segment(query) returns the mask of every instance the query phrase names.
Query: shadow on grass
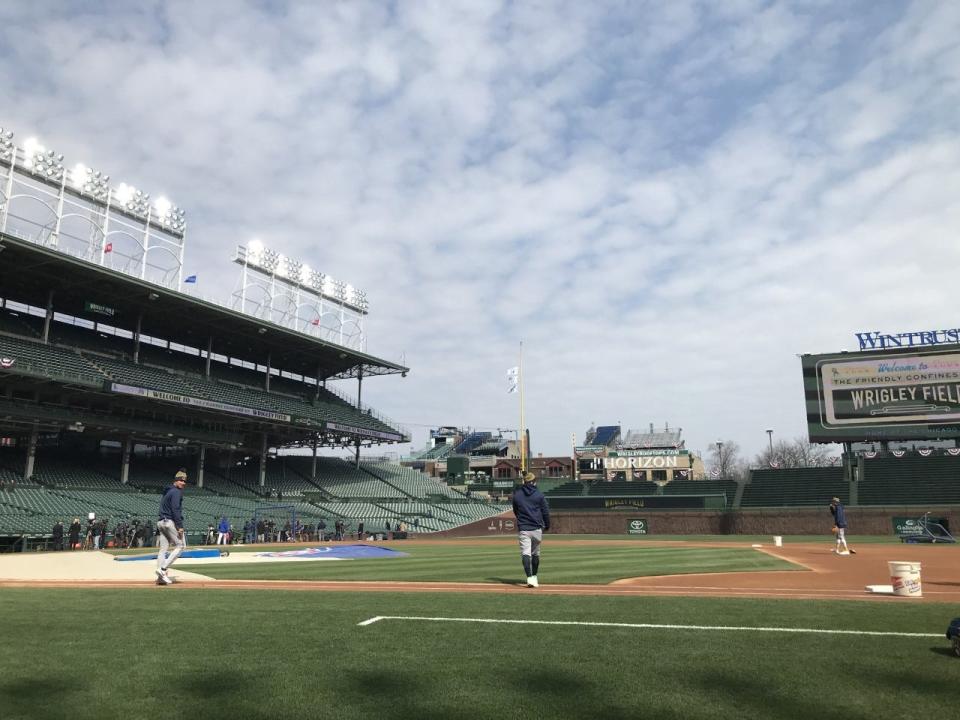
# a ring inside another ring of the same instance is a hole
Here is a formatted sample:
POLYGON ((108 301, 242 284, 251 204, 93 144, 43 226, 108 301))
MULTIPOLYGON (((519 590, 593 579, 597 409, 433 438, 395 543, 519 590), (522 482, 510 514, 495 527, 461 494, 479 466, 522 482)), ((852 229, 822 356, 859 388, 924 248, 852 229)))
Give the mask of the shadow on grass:
POLYGON ((343 693, 345 705, 371 702, 380 707, 392 717, 407 718, 421 718, 427 720, 467 720, 477 716, 474 708, 465 708, 461 711, 451 708, 445 704, 438 704, 434 699, 433 688, 417 670, 408 671, 400 669, 375 669, 377 670, 351 671, 344 676, 343 693))
POLYGON ((191 696, 197 700, 213 700, 223 697, 233 697, 233 695, 256 692, 257 679, 246 673, 231 673, 220 671, 206 672, 199 675, 192 673, 183 677, 175 683, 178 694, 191 696))
MULTIPOLYGON (((542 708, 562 708, 567 717, 593 717, 605 720, 626 720, 640 717, 637 707, 624 708, 611 705, 608 695, 595 679, 587 679, 583 674, 553 670, 547 671, 526 671, 511 675, 504 683, 513 685, 518 699, 517 709, 522 717, 536 717, 542 708)), ((555 717, 555 710, 547 714, 555 717)))
POLYGON ((694 680, 702 686, 704 697, 711 698, 712 702, 725 704, 728 711, 733 706, 745 717, 781 718, 794 720, 808 720, 813 717, 822 720, 842 720, 849 717, 847 709, 835 705, 835 700, 825 695, 822 702, 802 701, 789 691, 781 691, 778 686, 771 684, 765 680, 754 680, 740 673, 715 671, 703 673, 694 680))
POLYGON ((39 677, 0 681, 0 708, 4 708, 1 716, 26 717, 42 720, 57 718, 63 718, 68 708, 75 704, 71 697, 75 693, 86 689, 88 685, 64 674, 55 676, 39 677))
MULTIPOLYGON (((930 651, 935 654, 956 658, 955 652, 949 647, 931 647, 930 651)), ((957 658, 959 662, 960 658, 957 658)))

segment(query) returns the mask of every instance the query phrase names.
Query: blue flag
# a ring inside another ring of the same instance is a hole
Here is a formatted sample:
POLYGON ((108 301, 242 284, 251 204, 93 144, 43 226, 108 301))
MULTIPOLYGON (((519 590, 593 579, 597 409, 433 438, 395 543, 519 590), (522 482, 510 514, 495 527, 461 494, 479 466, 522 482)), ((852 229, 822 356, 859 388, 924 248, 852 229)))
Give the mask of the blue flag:
POLYGON ((186 278, 185 277, 184 283, 196 283, 197 281, 197 276, 195 275, 191 275, 186 278))

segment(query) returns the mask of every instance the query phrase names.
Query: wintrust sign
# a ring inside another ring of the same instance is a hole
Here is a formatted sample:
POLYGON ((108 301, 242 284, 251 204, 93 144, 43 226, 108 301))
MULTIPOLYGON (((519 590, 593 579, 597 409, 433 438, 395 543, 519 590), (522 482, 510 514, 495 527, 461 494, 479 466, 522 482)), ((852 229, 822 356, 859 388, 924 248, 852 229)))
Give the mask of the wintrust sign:
POLYGON ((882 333, 878 331, 862 332, 855 333, 858 341, 860 350, 888 349, 902 347, 916 347, 947 344, 960 344, 960 328, 952 329, 919 331, 891 334, 882 333))

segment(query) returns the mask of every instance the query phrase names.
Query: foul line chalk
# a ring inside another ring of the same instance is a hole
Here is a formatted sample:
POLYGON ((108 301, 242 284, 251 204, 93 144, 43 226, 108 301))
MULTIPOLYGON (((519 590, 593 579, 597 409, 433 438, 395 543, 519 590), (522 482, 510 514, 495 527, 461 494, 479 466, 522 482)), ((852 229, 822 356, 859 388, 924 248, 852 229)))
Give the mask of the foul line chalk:
POLYGON ((369 626, 381 621, 457 622, 466 623, 539 625, 560 626, 607 627, 642 629, 659 629, 682 630, 787 633, 797 633, 835 635, 849 635, 885 637, 942 638, 943 633, 919 633, 884 631, 853 630, 810 628, 686 625, 672 624, 595 622, 585 621, 560 621, 472 618, 411 616, 375 616, 359 623, 358 626, 369 626))

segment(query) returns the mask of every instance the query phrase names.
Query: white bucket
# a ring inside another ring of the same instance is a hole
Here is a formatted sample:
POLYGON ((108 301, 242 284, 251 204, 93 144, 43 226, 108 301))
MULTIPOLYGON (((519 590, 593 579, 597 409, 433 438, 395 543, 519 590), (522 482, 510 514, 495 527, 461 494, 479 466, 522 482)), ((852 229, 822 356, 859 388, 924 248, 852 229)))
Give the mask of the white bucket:
POLYGON ((921 562, 888 561, 888 563, 894 595, 912 597, 922 597, 921 576, 921 562))
POLYGON ((782 547, 783 545, 783 540, 782 536, 773 536, 774 545, 777 547, 782 547))

